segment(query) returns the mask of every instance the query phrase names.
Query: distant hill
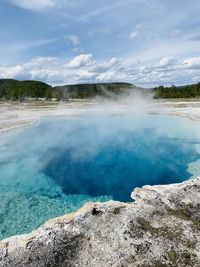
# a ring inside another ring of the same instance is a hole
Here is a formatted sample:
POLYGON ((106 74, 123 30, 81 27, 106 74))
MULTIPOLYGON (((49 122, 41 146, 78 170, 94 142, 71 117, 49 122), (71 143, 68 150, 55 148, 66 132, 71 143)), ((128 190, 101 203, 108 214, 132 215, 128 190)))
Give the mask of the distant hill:
POLYGON ((38 98, 42 98, 46 97, 47 98, 51 98, 52 94, 52 87, 49 85, 45 83, 38 81, 33 81, 29 80, 25 81, 20 81, 12 79, 0 79, 0 98, 13 99, 18 99, 27 97, 38 98))
POLYGON ((136 89, 138 88, 129 83, 102 83, 84 84, 68 85, 53 87, 43 82, 37 81, 20 81, 12 79, 0 79, 0 98, 9 99, 24 99, 28 97, 31 98, 48 98, 46 99, 56 98, 59 100, 63 99, 76 98, 82 99, 87 98, 98 96, 111 97, 113 96, 127 93, 130 89, 136 89))
POLYGON ((111 97, 114 95, 118 95, 123 94, 127 92, 131 89, 135 89, 137 88, 133 85, 129 83, 123 83, 117 82, 119 83, 101 83, 85 84, 67 85, 55 87, 53 89, 60 93, 62 97, 67 98, 86 98, 90 97, 99 96, 111 97))
POLYGON ((4 99, 21 100, 28 98, 44 98, 49 99, 56 98, 57 100, 76 99, 81 99, 90 98, 98 96, 110 98, 136 92, 141 94, 145 96, 153 93, 155 99, 176 98, 191 98, 200 97, 200 83, 191 85, 181 86, 175 87, 177 86, 165 87, 161 86, 151 89, 145 89, 141 88, 129 83, 118 82, 112 83, 96 83, 84 84, 66 85, 53 87, 46 83, 39 81, 34 81, 30 80, 20 81, 12 79, 0 79, 0 99, 4 99))
POLYGON ((200 98, 200 83, 195 84, 183 86, 177 86, 166 87, 160 86, 153 89, 152 91, 154 94, 154 98, 160 99, 177 98, 200 98))

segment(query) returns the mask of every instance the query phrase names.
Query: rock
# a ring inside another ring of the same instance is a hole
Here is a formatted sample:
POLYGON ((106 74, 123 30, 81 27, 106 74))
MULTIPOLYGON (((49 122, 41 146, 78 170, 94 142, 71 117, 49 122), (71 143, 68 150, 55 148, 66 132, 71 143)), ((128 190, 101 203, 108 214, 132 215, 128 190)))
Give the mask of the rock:
POLYGON ((7 249, 8 243, 6 242, 0 242, 0 260, 4 257, 8 256, 7 255, 7 249))
POLYGON ((0 267, 44 267, 74 267, 72 266, 82 267, 86 266, 91 267, 161 267, 180 267, 184 266, 200 267, 200 179, 196 178, 182 183, 164 186, 144 186, 142 189, 136 188, 132 194, 132 198, 136 201, 132 203, 124 203, 111 201, 106 203, 88 203, 78 211, 49 221, 31 234, 13 237, 7 239, 0 242, 0 267))

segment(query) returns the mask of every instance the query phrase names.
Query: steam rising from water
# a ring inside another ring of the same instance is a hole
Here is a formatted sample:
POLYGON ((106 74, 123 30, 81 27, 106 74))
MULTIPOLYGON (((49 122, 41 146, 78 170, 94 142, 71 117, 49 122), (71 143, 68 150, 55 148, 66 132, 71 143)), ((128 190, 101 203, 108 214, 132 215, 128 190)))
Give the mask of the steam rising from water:
MULTIPOLYGON (((77 209, 87 201, 105 201, 111 199, 126 201, 130 201, 130 194, 134 187, 146 184, 163 184, 182 181, 192 176, 192 163, 197 161, 199 157, 196 145, 198 141, 198 128, 195 124, 184 119, 180 119, 170 116, 149 116, 150 105, 138 97, 136 102, 127 99, 116 103, 106 102, 99 105, 83 105, 81 109, 72 110, 76 116, 65 118, 50 118, 42 121, 40 125, 16 132, 1 134, 0 145, 0 225, 1 237, 30 231, 49 219, 77 209)), ((196 174, 199 172, 196 164, 196 174)))

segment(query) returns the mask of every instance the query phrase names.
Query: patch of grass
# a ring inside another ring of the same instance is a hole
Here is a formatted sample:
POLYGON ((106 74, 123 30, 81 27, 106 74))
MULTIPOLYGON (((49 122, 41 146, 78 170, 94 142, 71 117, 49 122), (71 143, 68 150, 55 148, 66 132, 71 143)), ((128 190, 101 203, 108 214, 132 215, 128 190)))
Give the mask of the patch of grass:
POLYGON ((186 220, 190 220, 191 218, 191 214, 188 209, 184 208, 186 209, 182 208, 178 209, 173 209, 169 208, 168 211, 170 214, 181 219, 186 220))
POLYGON ((153 267, 170 267, 168 265, 163 263, 159 260, 158 260, 156 261, 155 261, 154 265, 151 266, 153 267))
POLYGON ((180 260, 182 264, 185 264, 182 266, 189 266, 193 267, 194 265, 196 266, 198 265, 195 265, 199 263, 196 258, 197 258, 197 255, 187 250, 184 250, 180 255, 180 260))
POLYGON ((169 265, 174 267, 183 266, 189 266, 193 267, 197 262, 196 261, 196 255, 187 250, 181 251, 178 252, 173 249, 171 249, 168 253, 168 257, 172 265, 169 265))
POLYGON ((188 249, 194 250, 196 248, 196 244, 197 242, 193 240, 194 241, 192 241, 188 239, 186 239, 184 243, 185 247, 188 249))
POLYGON ((145 219, 141 217, 140 216, 137 220, 137 222, 140 226, 142 230, 152 232, 150 233, 154 232, 154 228, 151 226, 150 222, 145 219))
POLYGON ((177 252, 173 249, 168 252, 168 256, 173 265, 176 265, 177 263, 178 257, 177 252))
POLYGON ((192 258, 192 256, 190 252, 186 250, 182 253, 182 258, 184 262, 186 265, 191 264, 192 258))
POLYGON ((175 240, 174 239, 178 241, 179 240, 182 233, 182 229, 180 228, 176 229, 175 227, 171 228, 166 226, 164 227, 154 228, 156 227, 151 226, 150 222, 145 219, 141 217, 142 218, 138 218, 137 221, 143 231, 147 232, 147 231, 151 233, 153 235, 157 236, 161 236, 171 240, 175 240))
POLYGON ((193 220, 192 223, 193 223, 192 226, 193 230, 200 231, 200 221, 198 220, 193 220))

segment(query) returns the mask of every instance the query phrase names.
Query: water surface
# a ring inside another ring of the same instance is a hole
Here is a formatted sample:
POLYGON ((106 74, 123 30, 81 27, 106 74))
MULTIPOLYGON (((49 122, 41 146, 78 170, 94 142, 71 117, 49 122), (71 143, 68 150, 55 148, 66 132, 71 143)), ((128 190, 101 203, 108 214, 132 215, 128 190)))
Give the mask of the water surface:
POLYGON ((76 210, 88 201, 105 201, 110 200, 131 201, 130 195, 133 189, 138 186, 179 182, 199 174, 198 129, 197 125, 193 122, 171 116, 134 116, 130 114, 121 116, 103 116, 80 117, 68 119, 56 118, 42 121, 40 125, 9 133, 1 134, 0 147, 0 238, 31 231, 49 219, 76 210))

